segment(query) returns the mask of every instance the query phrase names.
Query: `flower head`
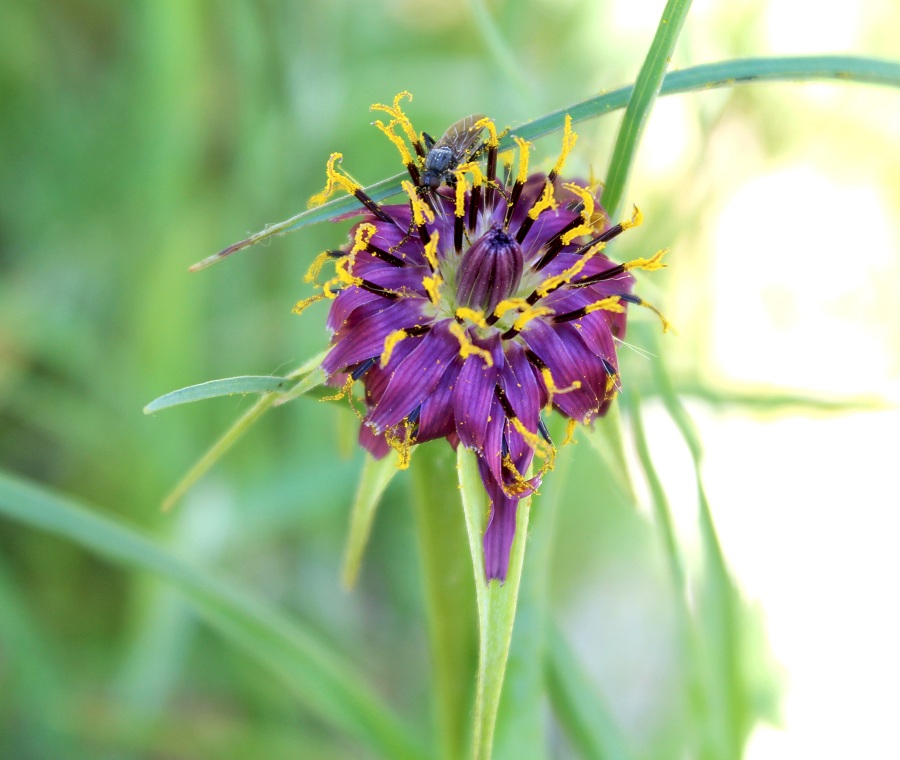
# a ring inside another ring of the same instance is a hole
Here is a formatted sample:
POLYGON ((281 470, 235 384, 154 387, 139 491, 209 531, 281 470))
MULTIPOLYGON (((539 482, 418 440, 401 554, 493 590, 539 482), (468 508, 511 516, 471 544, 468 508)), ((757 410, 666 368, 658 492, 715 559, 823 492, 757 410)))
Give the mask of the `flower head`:
MULTIPOLYGON (((631 219, 611 225, 591 184, 581 180, 565 181, 558 175, 576 138, 567 116, 563 153, 550 173, 528 173, 529 145, 518 138, 517 172, 507 165, 504 178, 498 175, 499 140, 494 124, 484 117, 468 127, 488 135, 481 148, 470 151, 485 162, 464 155, 445 172, 450 185, 421 182, 428 152, 398 104, 404 92, 391 105, 372 106, 392 117, 390 123, 375 122, 399 149, 412 180, 403 184, 406 200, 394 205, 375 204, 356 182, 337 168, 339 153, 329 159, 326 191, 311 202, 322 202, 337 186, 356 196, 366 209, 343 248, 326 254, 335 261, 335 276, 323 285, 323 295, 334 299, 327 319, 333 346, 322 364, 333 383, 349 388, 358 379, 366 388, 360 438, 362 445, 378 458, 395 448, 404 467, 412 445, 441 437, 477 452, 481 478, 492 504, 484 539, 486 578, 505 579, 519 500, 535 491, 544 472, 552 467, 555 450, 540 414, 553 407, 572 421, 588 424, 607 410, 619 386, 616 342, 624 338, 627 305, 644 303, 632 293, 634 268, 659 269, 661 255, 615 265, 605 254, 605 245, 642 218, 636 209, 631 219), (536 475, 529 475, 535 454, 543 461, 536 475)), ((324 260, 320 257, 310 274, 313 280, 324 260)))

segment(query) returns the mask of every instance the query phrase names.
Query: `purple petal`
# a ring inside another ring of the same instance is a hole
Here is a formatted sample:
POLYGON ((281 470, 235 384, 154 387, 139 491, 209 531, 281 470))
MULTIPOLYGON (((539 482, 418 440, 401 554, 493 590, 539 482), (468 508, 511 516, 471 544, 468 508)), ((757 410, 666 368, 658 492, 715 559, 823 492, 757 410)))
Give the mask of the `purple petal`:
POLYGON ((396 368, 386 389, 374 410, 369 414, 368 421, 377 431, 392 427, 406 417, 433 391, 459 351, 459 342, 449 331, 449 319, 435 324, 434 328, 421 339, 418 344, 396 368))
POLYGON ((379 304, 366 304, 355 311, 367 310, 351 328, 343 327, 336 337, 336 343, 323 362, 322 367, 329 374, 340 371, 353 364, 381 354, 383 350, 385 337, 397 329, 407 328, 428 322, 422 316, 422 306, 428 302, 417 298, 404 298, 393 301, 382 299, 383 303, 388 304, 386 308, 374 310, 379 304), (375 313, 367 313, 372 309, 375 313))
POLYGON ((486 367, 484 358, 474 354, 466 358, 454 388, 453 405, 457 432, 462 443, 467 447, 482 451, 487 435, 487 429, 491 421, 490 409, 495 398, 495 387, 499 372, 499 367, 504 360, 502 348, 498 334, 485 341, 478 341, 478 345, 490 352, 494 361, 493 366, 486 367))

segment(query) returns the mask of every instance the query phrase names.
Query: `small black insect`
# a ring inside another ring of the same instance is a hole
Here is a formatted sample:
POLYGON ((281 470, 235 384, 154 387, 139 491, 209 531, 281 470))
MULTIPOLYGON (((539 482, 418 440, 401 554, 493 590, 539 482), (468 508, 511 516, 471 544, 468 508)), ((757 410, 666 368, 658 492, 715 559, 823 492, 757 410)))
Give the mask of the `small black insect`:
POLYGON ((443 182, 455 187, 456 178, 453 172, 457 167, 470 159, 480 148, 478 142, 485 127, 475 125, 487 117, 482 114, 472 114, 452 124, 436 142, 428 133, 423 133, 423 138, 428 151, 425 157, 421 185, 435 192, 443 182))

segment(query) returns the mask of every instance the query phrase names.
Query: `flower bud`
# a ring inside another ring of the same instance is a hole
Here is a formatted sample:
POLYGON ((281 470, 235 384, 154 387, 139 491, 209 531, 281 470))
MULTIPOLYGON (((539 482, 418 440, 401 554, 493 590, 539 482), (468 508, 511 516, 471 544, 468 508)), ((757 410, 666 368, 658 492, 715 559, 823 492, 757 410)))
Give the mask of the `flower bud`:
POLYGON ((519 243, 498 225, 493 227, 479 239, 464 254, 457 274, 457 301, 458 305, 482 310, 486 314, 490 314, 500 302, 510 297, 518 288, 523 271, 523 253, 519 243))

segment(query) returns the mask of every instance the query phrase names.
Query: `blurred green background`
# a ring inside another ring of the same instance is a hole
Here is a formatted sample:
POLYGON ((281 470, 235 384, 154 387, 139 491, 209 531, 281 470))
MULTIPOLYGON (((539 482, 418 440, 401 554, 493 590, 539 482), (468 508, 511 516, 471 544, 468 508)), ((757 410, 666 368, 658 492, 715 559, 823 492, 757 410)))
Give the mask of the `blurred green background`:
MULTIPOLYGON (((417 127, 436 134, 464 114, 486 112, 500 124, 518 124, 634 79, 664 4, 578 0, 471 3, 401 0, 373 2, 12 0, 0 6, 0 459, 4 470, 42 483, 153 535, 175 552, 218 570, 303 620, 345 652, 400 712, 428 725, 428 657, 418 556, 405 474, 395 479, 379 512, 360 584, 349 594, 340 585, 341 552, 361 456, 354 447, 355 421, 346 408, 303 398, 268 414, 171 514, 158 508, 169 488, 252 400, 224 398, 145 418, 142 406, 167 390, 218 377, 286 372, 325 346, 324 304, 293 317, 290 307, 312 291, 301 279, 316 253, 341 244, 347 224, 311 227, 191 276, 187 266, 258 229, 300 211, 324 183, 324 161, 332 150, 344 153, 343 167, 364 185, 400 171, 395 149, 370 125, 369 105, 409 89, 416 97, 407 109, 417 127)), ((624 260, 670 246, 670 270, 642 277, 641 292, 676 324, 680 335, 660 341, 652 313, 634 315, 624 381, 653 401, 653 364, 665 361, 720 452, 752 433, 721 426, 722 412, 759 432, 761 442, 724 483, 707 467, 725 545, 764 611, 768 588, 754 573, 783 517, 770 507, 752 548, 743 543, 755 504, 735 516, 728 505, 771 470, 772 421, 823 412, 805 398, 826 396, 847 414, 846 397, 897 397, 900 339, 897 319, 900 103, 894 91, 842 84, 741 87, 662 100, 649 126, 627 198, 640 204, 647 222, 617 243, 612 256, 624 260), (791 404, 769 399, 787 387, 791 404), (663 357, 646 361, 640 346, 663 357)), ((365 756, 358 747, 312 717, 270 675, 196 621, 183 600, 158 581, 108 564, 69 543, 0 519, 0 758, 332 758, 365 756)), ((677 658, 664 559, 652 520, 619 491, 585 439, 545 491, 560 503, 550 589, 554 613, 639 757, 683 757, 682 709, 673 691, 677 658)), ((852 7, 823 4, 810 25, 800 3, 695 3, 672 63, 680 67, 737 56, 821 52, 895 56, 900 9, 868 0, 852 7)), ((584 123, 569 169, 603 176, 619 116, 584 123)), ((748 629, 747 661, 755 684, 748 715, 773 714, 779 682, 761 636, 748 629)), ((870 412, 846 433, 863 468, 884 471, 866 445, 897 427, 889 412, 870 412)), ((815 536, 822 516, 796 514, 778 559, 789 569, 806 536, 815 536)), ((676 507, 697 501, 678 478, 691 464, 654 446, 676 507)), ((665 439, 666 422, 651 403, 647 410, 650 441, 665 439)), ((795 461, 784 479, 815 479, 816 465, 795 461)), ((575 756, 558 728, 550 730, 556 757, 575 756)), ((540 142, 535 158, 553 162, 559 139, 540 142)), ((768 758, 794 746, 769 736, 768 758)), ((820 440, 835 428, 817 427, 798 436, 820 440)), ((890 528, 873 509, 873 536, 890 528)), ((896 563, 871 569, 889 579, 896 563)), ((861 604, 856 620, 874 628, 861 604)))

